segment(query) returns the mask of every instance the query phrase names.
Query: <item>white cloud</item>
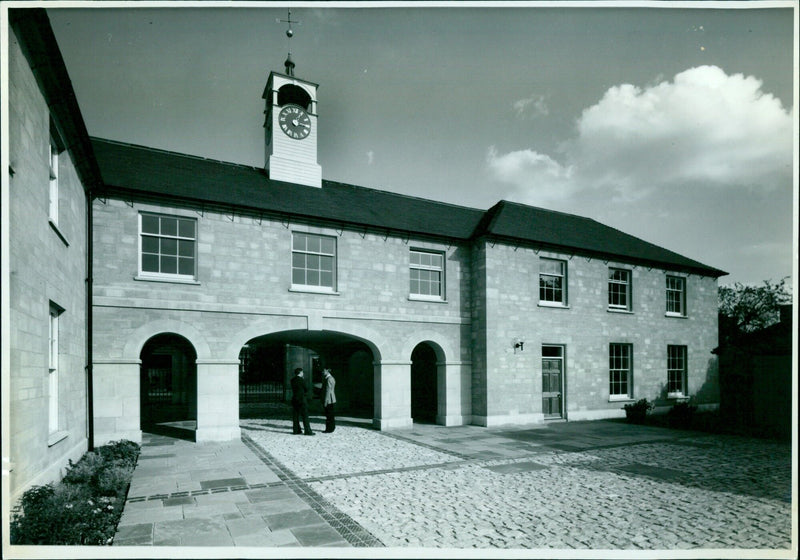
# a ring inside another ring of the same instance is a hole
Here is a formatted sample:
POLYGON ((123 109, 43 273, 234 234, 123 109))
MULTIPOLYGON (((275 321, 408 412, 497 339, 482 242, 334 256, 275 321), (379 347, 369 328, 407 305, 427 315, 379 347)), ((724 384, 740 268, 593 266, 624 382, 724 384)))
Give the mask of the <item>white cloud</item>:
POLYGON ((533 96, 515 101, 512 105, 515 112, 518 117, 526 116, 531 118, 535 118, 541 116, 547 116, 549 113, 549 108, 546 103, 543 95, 534 95, 533 96))
POLYGON ((790 184, 792 161, 792 114, 772 95, 762 91, 762 82, 753 76, 729 75, 716 66, 701 66, 681 72, 672 80, 641 88, 627 83, 610 88, 596 104, 584 110, 576 124, 576 136, 561 147, 563 161, 559 162, 547 155, 530 150, 522 150, 500 155, 492 146, 487 153, 487 163, 491 176, 514 187, 518 198, 536 204, 588 191, 605 191, 608 195, 626 199, 646 196, 651 190, 680 185, 714 188, 772 189, 790 184))

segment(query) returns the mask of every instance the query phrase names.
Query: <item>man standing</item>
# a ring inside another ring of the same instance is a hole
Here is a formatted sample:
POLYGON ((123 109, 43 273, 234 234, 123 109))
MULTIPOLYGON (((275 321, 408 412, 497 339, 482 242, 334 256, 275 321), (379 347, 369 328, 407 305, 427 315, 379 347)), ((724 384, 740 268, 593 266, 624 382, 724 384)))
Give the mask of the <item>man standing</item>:
POLYGON ((332 433, 335 429, 335 407, 336 399, 334 390, 335 386, 335 379, 331 374, 330 369, 325 368, 323 372, 324 378, 322 390, 324 408, 326 419, 326 428, 324 433, 332 433))
POLYGON ((311 429, 308 416, 308 389, 303 376, 303 368, 296 368, 294 371, 295 375, 291 380, 293 416, 293 434, 299 434, 303 433, 300 427, 300 417, 302 416, 304 431, 305 435, 315 435, 311 429))

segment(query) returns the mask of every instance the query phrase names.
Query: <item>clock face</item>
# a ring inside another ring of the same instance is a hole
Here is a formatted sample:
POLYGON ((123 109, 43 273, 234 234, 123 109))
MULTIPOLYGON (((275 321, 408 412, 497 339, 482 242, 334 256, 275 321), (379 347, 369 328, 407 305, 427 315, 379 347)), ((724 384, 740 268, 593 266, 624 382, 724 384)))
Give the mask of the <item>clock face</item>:
POLYGON ((280 127, 287 136, 296 139, 302 139, 308 136, 311 130, 311 119, 304 109, 297 105, 290 104, 283 107, 280 112, 278 118, 280 127))

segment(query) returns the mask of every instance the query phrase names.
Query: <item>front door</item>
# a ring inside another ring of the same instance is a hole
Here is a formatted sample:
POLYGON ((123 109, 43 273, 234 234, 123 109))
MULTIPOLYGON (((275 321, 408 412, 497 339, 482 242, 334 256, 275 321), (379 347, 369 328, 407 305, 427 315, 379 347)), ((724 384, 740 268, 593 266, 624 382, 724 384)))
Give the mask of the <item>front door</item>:
POLYGON ((563 418, 563 347, 557 346, 542 346, 542 410, 546 419, 563 418))

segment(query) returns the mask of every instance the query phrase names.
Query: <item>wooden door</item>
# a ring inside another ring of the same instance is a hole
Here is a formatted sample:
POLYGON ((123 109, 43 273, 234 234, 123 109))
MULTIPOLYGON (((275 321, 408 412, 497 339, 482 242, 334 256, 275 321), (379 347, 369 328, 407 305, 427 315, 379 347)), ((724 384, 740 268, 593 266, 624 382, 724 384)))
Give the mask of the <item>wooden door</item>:
POLYGON ((562 391, 563 383, 563 358, 559 356, 549 356, 545 354, 554 354, 556 349, 560 352, 561 348, 549 347, 550 351, 543 351, 542 366, 542 410, 545 418, 561 418, 563 414, 562 408, 563 404, 563 396, 562 391))

